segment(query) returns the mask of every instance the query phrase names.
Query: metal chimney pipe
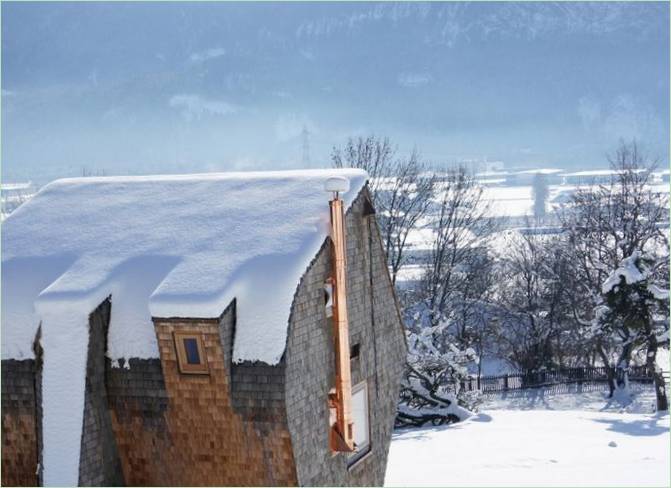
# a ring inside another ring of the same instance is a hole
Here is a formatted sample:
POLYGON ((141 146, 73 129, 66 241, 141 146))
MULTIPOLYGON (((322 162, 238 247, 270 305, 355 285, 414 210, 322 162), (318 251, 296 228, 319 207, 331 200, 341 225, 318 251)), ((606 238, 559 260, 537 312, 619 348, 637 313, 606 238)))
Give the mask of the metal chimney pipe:
POLYGON ((343 202, 339 197, 339 191, 347 191, 350 182, 343 178, 332 178, 327 180, 326 189, 334 193, 333 199, 329 203, 330 209, 332 253, 333 266, 331 280, 333 287, 333 321, 335 344, 336 373, 335 384, 335 392, 329 396, 329 405, 335 409, 335 423, 332 427, 330 443, 332 450, 350 452, 354 450, 353 427, 351 407, 352 395, 351 382, 349 334, 347 310, 346 283, 346 256, 343 202))

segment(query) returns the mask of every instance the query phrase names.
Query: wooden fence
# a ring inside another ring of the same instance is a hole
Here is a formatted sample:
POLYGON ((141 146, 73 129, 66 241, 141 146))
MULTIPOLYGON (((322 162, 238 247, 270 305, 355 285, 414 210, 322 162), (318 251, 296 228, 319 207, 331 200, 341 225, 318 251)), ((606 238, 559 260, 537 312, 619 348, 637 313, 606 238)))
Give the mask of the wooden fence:
MULTIPOLYGON (((461 382, 461 390, 472 391, 478 390, 485 394, 544 387, 553 393, 560 393, 569 391, 572 385, 579 385, 582 391, 600 390, 607 387, 608 371, 607 367, 586 367, 582 368, 570 368, 554 370, 535 371, 523 373, 494 376, 473 377, 461 382)), ((645 366, 629 367, 629 382, 652 383, 653 379, 652 372, 645 366)))

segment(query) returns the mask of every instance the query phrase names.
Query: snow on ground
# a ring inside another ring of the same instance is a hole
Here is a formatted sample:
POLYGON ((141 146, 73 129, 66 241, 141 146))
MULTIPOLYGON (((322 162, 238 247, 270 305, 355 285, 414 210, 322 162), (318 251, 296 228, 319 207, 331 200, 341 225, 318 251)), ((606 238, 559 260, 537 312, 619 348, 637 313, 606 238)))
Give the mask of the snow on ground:
POLYGON ((483 188, 482 201, 489 205, 489 210, 486 215, 493 217, 521 217, 533 215, 533 191, 531 186, 503 186, 499 187, 487 187, 483 188))
MULTIPOLYGON (((661 347, 663 348, 658 349, 656 357, 656 362, 657 366, 663 371, 668 373, 671 368, 671 361, 670 352, 668 348, 661 347)), ((668 331, 665 337, 668 345, 668 331)), ((660 338, 656 339, 661 342, 660 338)))
POLYGON ((553 394, 542 388, 512 391, 505 393, 488 395, 484 397, 480 410, 486 412, 497 410, 577 410, 643 414, 656 412, 655 391, 650 385, 631 382, 630 386, 631 397, 625 398, 622 394, 613 400, 607 399, 607 389, 604 383, 602 390, 585 391, 578 385, 569 385, 569 393, 553 394))
MULTIPOLYGON (((503 359, 497 357, 483 356, 481 367, 481 376, 494 376, 499 375, 514 374, 518 373, 515 367, 503 359)), ((470 363, 469 366, 469 373, 473 374, 477 374, 478 369, 477 364, 470 363)))
POLYGON ((670 454, 669 415, 665 414, 620 412, 618 406, 611 405, 604 411, 597 410, 597 405, 604 406, 603 393, 557 395, 554 399, 542 393, 533 400, 527 399, 526 408, 519 409, 523 402, 519 399, 512 402, 503 399, 485 404, 477 415, 463 422, 447 426, 398 430, 393 436, 384 486, 669 486, 670 454))

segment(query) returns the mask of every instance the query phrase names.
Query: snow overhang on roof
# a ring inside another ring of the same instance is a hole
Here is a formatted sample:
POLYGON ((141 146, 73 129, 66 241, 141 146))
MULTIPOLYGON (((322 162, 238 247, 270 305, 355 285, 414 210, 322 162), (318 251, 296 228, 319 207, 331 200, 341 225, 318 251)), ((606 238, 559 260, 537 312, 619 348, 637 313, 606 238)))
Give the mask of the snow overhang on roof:
POLYGON ((51 335, 45 328, 52 327, 61 334, 78 334, 87 329, 88 315, 110 294, 113 310, 109 331, 108 356, 112 359, 150 358, 159 356, 151 317, 218 317, 235 297, 237 305, 237 323, 233 359, 238 362, 246 360, 277 364, 284 351, 291 304, 298 282, 328 234, 329 194, 323 188, 328 177, 341 176, 350 179, 350 190, 342 196, 348 207, 367 181, 366 172, 354 169, 229 173, 176 176, 114 177, 64 179, 51 183, 6 219, 2 229, 2 358, 33 358, 32 344, 39 324, 43 322, 43 337, 51 335), (66 322, 76 322, 68 332, 66 322))

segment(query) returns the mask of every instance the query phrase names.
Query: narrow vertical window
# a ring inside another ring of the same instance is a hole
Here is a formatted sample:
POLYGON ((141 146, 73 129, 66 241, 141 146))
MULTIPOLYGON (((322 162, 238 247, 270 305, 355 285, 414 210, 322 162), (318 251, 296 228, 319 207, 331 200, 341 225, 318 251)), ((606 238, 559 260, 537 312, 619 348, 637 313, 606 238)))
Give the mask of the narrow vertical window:
POLYGON ((189 364, 199 364, 201 363, 197 340, 194 338, 184 338, 183 341, 188 365, 189 364))
POLYGON ((180 372, 184 374, 208 374, 209 370, 203 347, 202 338, 201 333, 173 332, 178 365, 180 372))
POLYGON ((368 395, 367 382, 363 381, 352 388, 352 404, 353 434, 355 445, 355 451, 348 456, 348 464, 352 465, 370 451, 370 435, 369 414, 368 395))

